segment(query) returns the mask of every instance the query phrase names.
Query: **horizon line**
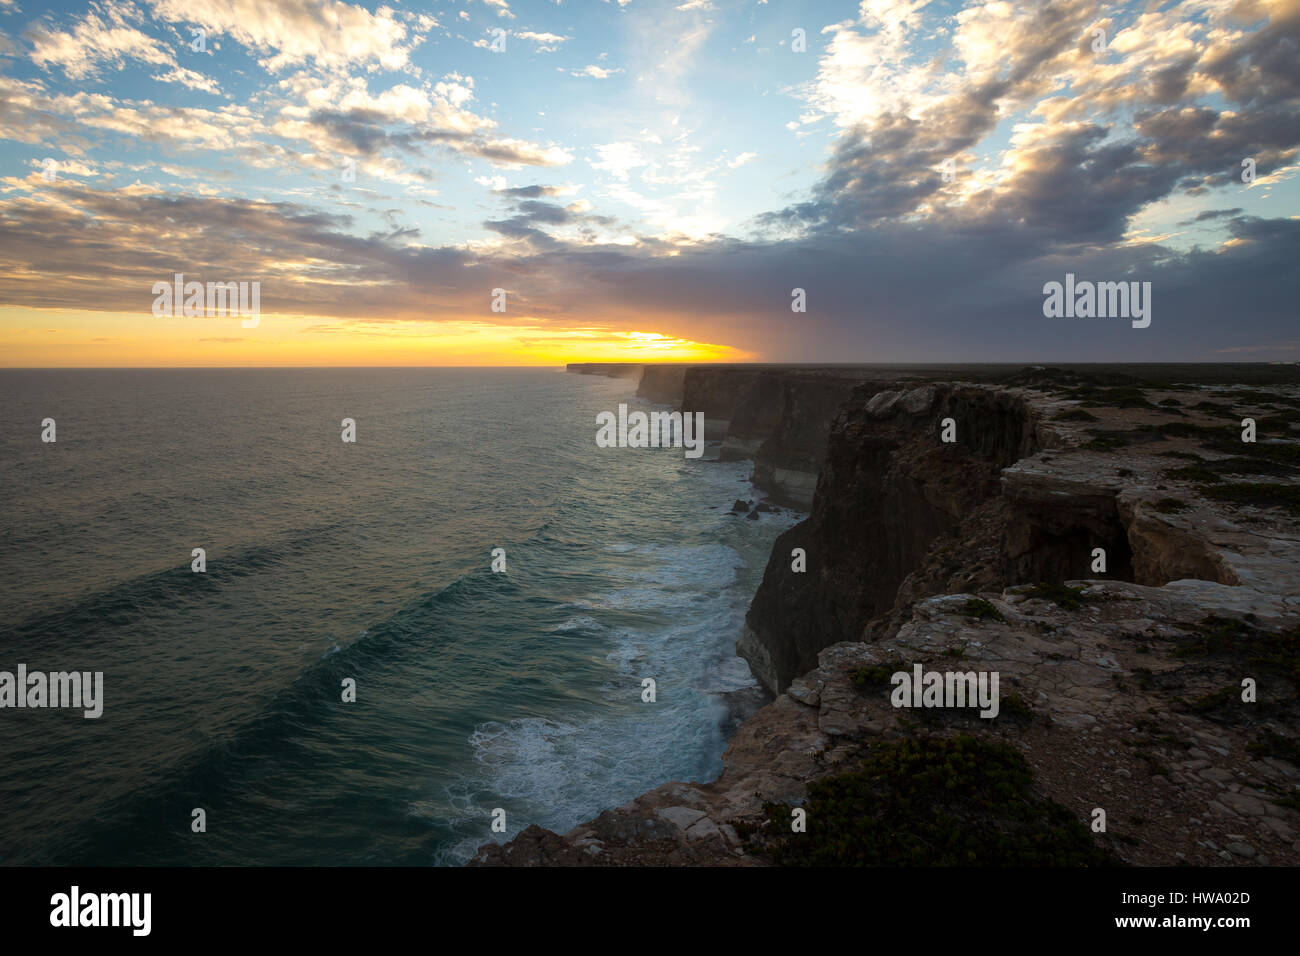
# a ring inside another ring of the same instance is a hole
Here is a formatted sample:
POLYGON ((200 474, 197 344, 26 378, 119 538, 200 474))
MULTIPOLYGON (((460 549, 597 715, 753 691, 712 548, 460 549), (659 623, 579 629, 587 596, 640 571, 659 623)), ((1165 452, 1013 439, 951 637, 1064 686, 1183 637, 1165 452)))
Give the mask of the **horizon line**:
POLYGON ((827 367, 942 366, 967 367, 990 366, 1101 366, 1224 365, 1293 366, 1300 365, 1300 360, 1273 361, 1191 360, 1136 361, 1128 360, 1093 361, 1042 360, 978 361, 910 360, 867 362, 824 361, 785 361, 739 362, 715 361, 619 361, 614 360, 574 361, 555 364, 491 365, 168 365, 115 366, 0 366, 0 372, 21 371, 138 371, 171 370, 205 371, 230 370, 437 369, 562 369, 574 365, 607 366, 794 366, 827 367))

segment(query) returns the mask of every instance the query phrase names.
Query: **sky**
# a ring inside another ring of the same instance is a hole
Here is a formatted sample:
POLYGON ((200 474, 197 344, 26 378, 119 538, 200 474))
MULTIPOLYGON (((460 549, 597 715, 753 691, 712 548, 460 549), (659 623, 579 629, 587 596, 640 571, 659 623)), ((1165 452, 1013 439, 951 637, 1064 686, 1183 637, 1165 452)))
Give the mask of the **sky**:
POLYGON ((87 4, 0 0, 0 366, 552 365, 586 361, 940 362, 1165 361, 1300 361, 1300 0, 1186 0, 1179 2, 824 0, 456 0, 373 4, 323 0, 92 0, 87 4), (1045 285, 1083 280, 1149 287, 1150 325, 1136 328, 1127 316, 1044 315, 1045 285), (217 310, 159 309, 157 290, 181 274, 184 281, 258 284, 257 323, 217 310))

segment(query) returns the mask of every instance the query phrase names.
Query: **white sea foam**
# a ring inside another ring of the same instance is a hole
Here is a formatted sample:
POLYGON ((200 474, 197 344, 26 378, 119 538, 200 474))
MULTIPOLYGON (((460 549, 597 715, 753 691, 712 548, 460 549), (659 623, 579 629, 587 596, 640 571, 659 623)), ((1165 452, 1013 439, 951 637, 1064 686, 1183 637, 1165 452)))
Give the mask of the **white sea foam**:
MULTIPOLYGON (((610 669, 587 713, 563 719, 529 716, 481 724, 469 737, 477 774, 455 786, 456 811, 442 816, 465 836, 444 849, 444 862, 463 862, 488 839, 504 841, 533 823, 561 832, 670 779, 706 781, 720 772, 728 709, 720 695, 755 684, 744 661, 735 656, 734 645, 775 533, 799 519, 793 511, 764 516, 768 526, 709 514, 707 537, 701 535, 701 513, 665 516, 665 525, 682 518, 680 544, 619 540, 597 546, 601 553, 616 556, 616 563, 600 572, 614 587, 564 605, 575 612, 549 631, 596 633, 609 643, 603 659, 610 669), (493 806, 507 809, 507 833, 489 835, 486 825, 493 806), (641 679, 656 679, 657 702, 642 703, 641 679), (627 612, 648 617, 652 623, 626 627, 627 612), (615 626, 602 622, 605 616, 620 616, 615 626)), ((747 482, 748 463, 683 464, 697 491, 729 506, 734 497, 757 497, 747 482)))
POLYGON ((598 633, 606 630, 605 626, 595 619, 586 615, 578 615, 567 619, 561 623, 545 629, 548 632, 560 633, 581 632, 589 632, 598 633))

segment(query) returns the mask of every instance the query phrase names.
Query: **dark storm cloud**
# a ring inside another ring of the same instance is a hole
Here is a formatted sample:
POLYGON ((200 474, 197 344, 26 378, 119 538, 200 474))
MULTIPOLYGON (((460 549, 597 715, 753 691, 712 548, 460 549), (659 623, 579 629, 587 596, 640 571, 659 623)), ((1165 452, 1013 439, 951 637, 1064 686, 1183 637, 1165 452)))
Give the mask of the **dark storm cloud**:
MULTIPOLYGON (((522 311, 540 321, 596 315, 614 327, 646 328, 700 340, 722 341, 784 360, 1018 360, 1212 357, 1221 348, 1265 346, 1294 325, 1300 281, 1292 265, 1300 249, 1300 220, 1235 217, 1228 223, 1234 241, 1221 250, 1176 255, 1156 245, 1047 249, 1031 227, 996 231, 996 241, 980 241, 976 232, 934 222, 777 242, 719 240, 683 250, 652 242, 640 247, 578 247, 547 238, 529 256, 479 255, 456 249, 409 247, 388 236, 352 237, 347 217, 322 215, 291 205, 103 193, 66 184, 60 209, 27 200, 6 202, 0 222, 0 298, 11 304, 148 313, 151 284, 181 270, 192 278, 261 280, 263 313, 278 311, 382 320, 460 318, 507 321, 487 310, 490 289, 508 287, 522 311), (1149 329, 1133 331, 1125 320, 1053 320, 1042 317, 1042 286, 1070 271, 1082 278, 1152 281, 1154 321, 1149 329), (184 253, 160 252, 156 239, 161 224, 184 253), (806 289, 809 312, 790 312, 791 289, 806 289), (317 262, 313 275, 304 278, 296 263, 317 262)), ((570 215, 561 206, 528 202, 516 227, 570 215)))

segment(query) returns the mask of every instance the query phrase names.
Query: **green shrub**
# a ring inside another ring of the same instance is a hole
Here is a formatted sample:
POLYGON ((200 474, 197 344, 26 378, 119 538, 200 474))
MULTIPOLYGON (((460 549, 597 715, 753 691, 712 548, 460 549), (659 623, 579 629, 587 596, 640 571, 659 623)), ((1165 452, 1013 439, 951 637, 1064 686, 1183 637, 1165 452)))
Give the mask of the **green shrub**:
POLYGON ((992 603, 982 598, 971 598, 966 601, 962 613, 981 620, 988 619, 1003 621, 1004 617, 992 603))
POLYGON ((1082 587, 1074 588, 1060 584, 1040 583, 1027 589, 1023 592, 1027 597, 1052 601, 1058 606, 1068 610, 1077 610, 1083 601, 1087 600, 1082 587))
POLYGON ((910 671, 910 665, 902 661, 890 661, 885 664, 876 666, 865 666, 856 670, 853 675, 853 683, 859 689, 866 689, 890 684, 892 675, 901 671, 910 671))
POLYGON ((791 833, 792 807, 786 804, 766 803, 767 821, 757 835, 763 842, 754 848, 781 866, 1113 866, 1117 861, 1093 842, 1089 829, 1064 807, 1033 794, 1031 769, 1019 752, 1006 744, 980 741, 968 735, 951 738, 912 738, 875 747, 859 770, 811 782, 806 803, 807 833, 791 833))

